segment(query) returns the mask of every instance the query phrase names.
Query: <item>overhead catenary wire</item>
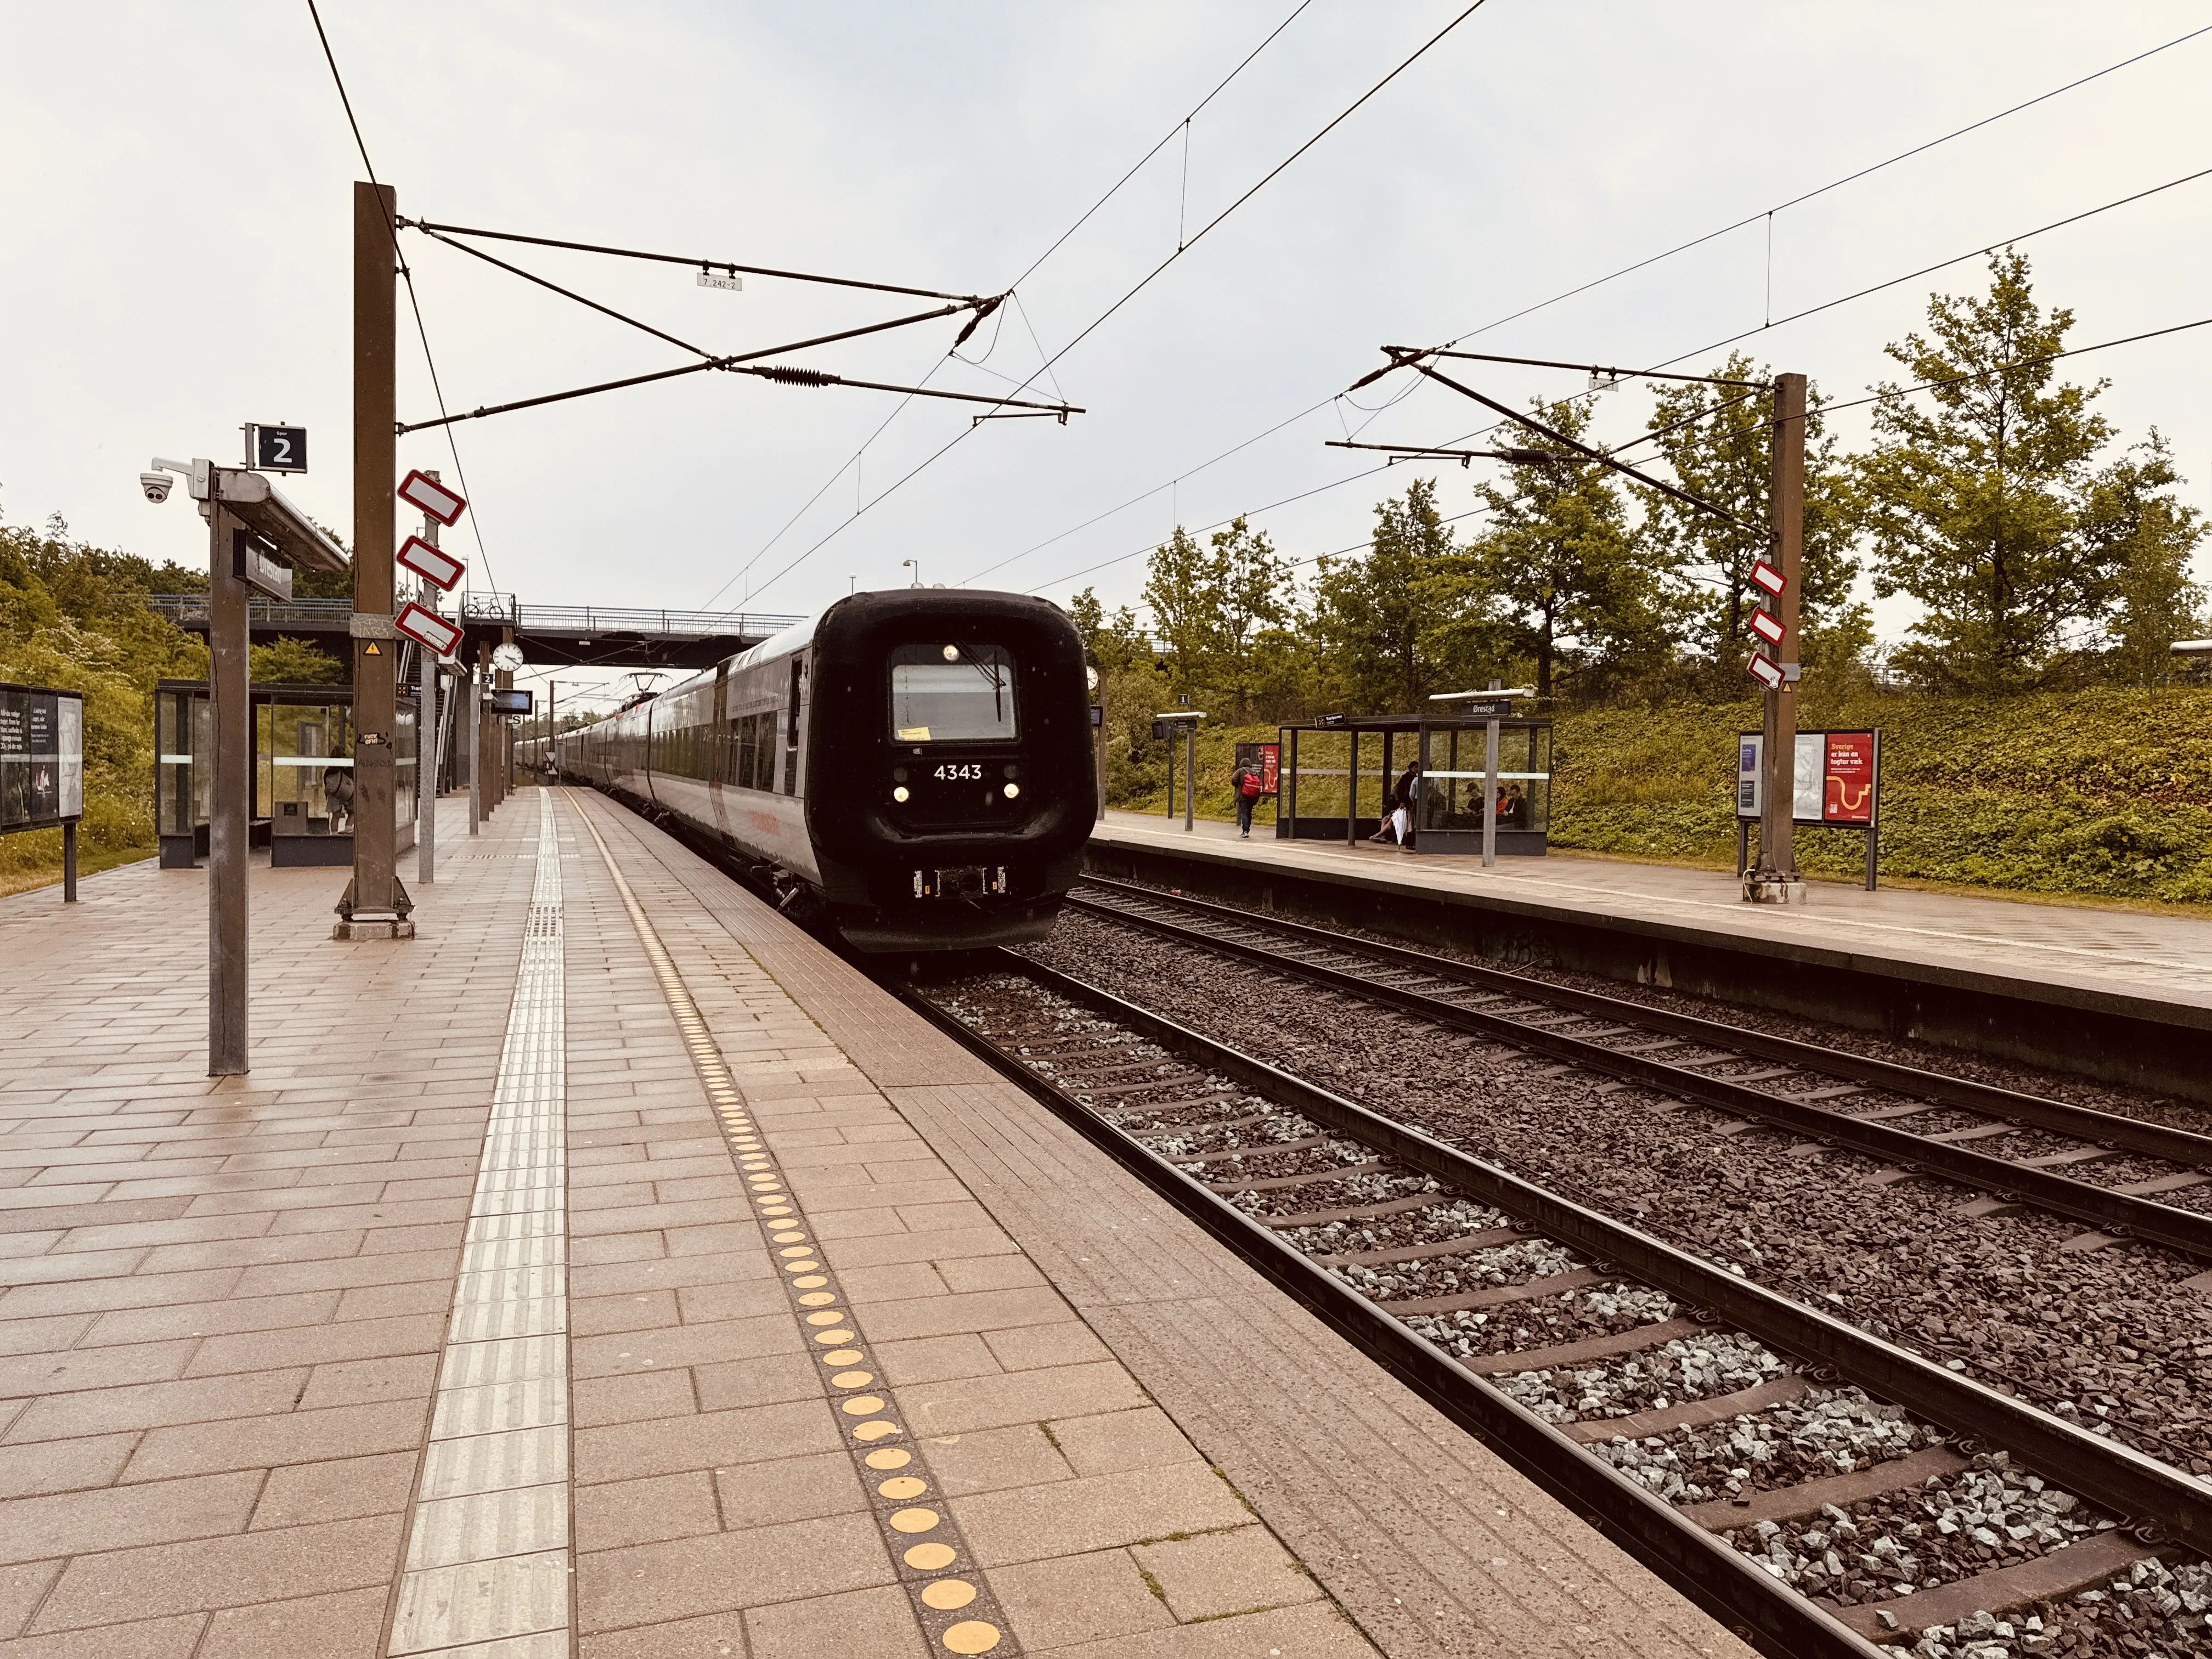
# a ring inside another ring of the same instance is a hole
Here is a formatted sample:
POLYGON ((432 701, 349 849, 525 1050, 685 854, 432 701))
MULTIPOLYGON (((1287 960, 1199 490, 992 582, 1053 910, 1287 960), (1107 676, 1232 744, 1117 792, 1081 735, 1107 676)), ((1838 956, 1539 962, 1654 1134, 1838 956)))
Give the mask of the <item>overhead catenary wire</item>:
MULTIPOLYGON (((382 190, 326 33, 314 0, 306 2, 371 186, 382 190)), ((406 288, 427 368, 441 416, 446 411, 445 401, 411 271, 398 243, 396 227, 387 216, 386 222, 397 265, 406 288)), ((487 584, 495 592, 496 588, 481 528, 481 505, 470 486, 450 427, 447 428, 447 438, 461 495, 471 501, 470 525, 487 584)))
MULTIPOLYGON (((2142 62, 2212 32, 2212 25, 2206 25, 1929 140, 1854 170, 1779 204, 1680 243, 1459 335, 1445 343, 1454 346, 1695 248, 1779 212, 1862 179, 2004 119, 2142 62)), ((1165 483, 1131 496, 1124 502, 975 573, 978 576, 1001 568, 1150 498, 1170 486, 1165 483)), ((1189 477, 1329 404, 1333 399, 1322 399, 1210 460, 1177 474, 1176 483, 1189 477)), ((1761 327, 1778 326, 1771 317, 1771 301, 1761 327)))
MULTIPOLYGON (((1030 386, 1119 312, 1185 254, 1351 116, 1373 99, 1486 4, 1488 0, 1474 0, 1433 35, 1198 229, 1189 240, 1160 262, 1049 357, 1022 386, 1030 386)), ((971 424, 922 459, 856 512, 805 549, 739 600, 741 608, 906 484, 980 428, 971 424)))
MULTIPOLYGON (((1834 308, 1948 268, 1951 266, 2053 230, 2076 224, 2106 212, 2151 198, 2174 188, 2212 175, 2212 167, 2197 171, 2154 186, 2127 195, 2100 205, 1978 247, 1936 263, 1804 309, 1772 323, 1771 327, 1779 327, 1834 308)), ((1152 550, 1147 545, 1086 567, 1079 570, 1034 585, 1024 591, 1040 592, 1133 558, 1141 556, 1152 550)), ((1766 325, 1761 325, 1698 349, 1681 353, 1650 365, 1650 371, 1662 370, 1675 364, 1704 356, 1765 331, 1766 325)), ((1338 488, 1385 469, 1378 468, 1352 475, 1261 508, 1250 509, 1236 516, 1249 517, 1330 489, 1338 488)), ((1498 429, 1502 422, 1475 428, 1445 441, 1444 444, 1457 445, 1482 437, 1498 429)), ((1699 415, 1693 416, 1677 425, 1686 424, 1716 413, 1740 399, 1728 399, 1699 415)), ((1311 412, 1322 405, 1314 405, 1260 435, 1267 436, 1311 412)), ((1648 432, 1614 447, 1622 449, 1661 435, 1659 432, 1648 432)), ((1822 405, 1822 411, 1855 406, 1875 399, 1856 399, 1850 404, 1829 404, 1822 405)), ((1561 401, 1569 402, 1581 401, 1592 394, 1584 392, 1561 401)), ((1419 367, 1410 362, 1399 362, 1386 366, 1385 372, 1398 367, 1419 367)), ((1577 368, 1586 367, 1579 362, 1564 366, 1577 368)), ((1246 441, 1245 447, 1260 440, 1256 438, 1246 441)), ((1075 532, 1071 531, 1061 533, 1063 537, 1075 532)), ((1220 521, 1225 523, 1233 522, 1233 519, 1220 521)), ((2085 350, 2100 348, 2081 348, 2085 350)), ((1001 562, 1012 562, 1012 559, 1001 562)))
MULTIPOLYGON (((1307 9, 1313 0, 1299 0, 1299 3, 1190 110, 1026 267, 1006 289, 1006 295, 1020 311, 1019 288, 1097 213, 1179 133, 1187 133, 1188 123, 1224 91, 1307 9)), ((855 520, 867 508, 858 495, 859 470, 864 454, 910 404, 910 398, 897 404, 854 452, 746 562, 737 574, 725 580, 703 603, 708 607, 734 584, 747 580, 758 561, 772 550, 849 469, 854 471, 856 483, 855 520)), ((1021 316, 1041 361, 1047 357, 1024 310, 1021 316)), ((949 353, 923 375, 921 384, 925 387, 953 354, 949 353)), ((1065 393, 1053 377, 1054 395, 1065 398, 1065 393)))

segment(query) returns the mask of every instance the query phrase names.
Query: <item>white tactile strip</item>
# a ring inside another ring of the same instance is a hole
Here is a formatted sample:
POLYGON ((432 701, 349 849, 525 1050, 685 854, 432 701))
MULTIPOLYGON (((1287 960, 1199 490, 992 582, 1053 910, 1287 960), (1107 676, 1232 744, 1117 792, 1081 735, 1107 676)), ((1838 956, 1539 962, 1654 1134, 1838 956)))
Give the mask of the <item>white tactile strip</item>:
POLYGON ((1021 1648, 987 1579, 972 1566, 969 1547, 921 1449, 907 1435, 896 1395, 877 1375, 859 1324, 762 1134, 700 1009, 596 826, 582 817, 623 902, 722 1128, 724 1138, 752 1194, 750 1206, 775 1250, 792 1312, 820 1363, 819 1377, 842 1419, 845 1443, 916 1620, 933 1652, 1018 1659, 1021 1648))
POLYGON ((565 1247, 565 1017, 562 884, 553 795, 541 790, 536 873, 520 966, 471 1212, 387 1653, 412 1659, 568 1659, 570 1649, 568 1353, 565 1247))

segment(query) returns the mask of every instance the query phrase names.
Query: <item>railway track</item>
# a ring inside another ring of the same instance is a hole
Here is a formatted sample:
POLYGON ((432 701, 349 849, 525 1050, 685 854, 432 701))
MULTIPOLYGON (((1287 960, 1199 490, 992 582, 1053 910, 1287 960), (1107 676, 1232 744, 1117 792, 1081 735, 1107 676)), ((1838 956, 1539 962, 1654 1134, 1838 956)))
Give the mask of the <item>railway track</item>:
POLYGON ((1868 1182, 1879 1184, 1925 1173, 1960 1182, 1985 1195, 1967 1206, 1979 1212, 2023 1203, 2087 1224, 2081 1247, 2133 1237, 2212 1261, 2212 1214, 2158 1201, 2159 1195, 2212 1187, 2212 1137, 1668 1011, 1138 886, 1091 878, 1068 898, 1069 908, 1405 1012, 1728 1114, 1723 1133, 1769 1125, 1804 1135, 1788 1152, 1806 1157, 1841 1147, 1882 1160, 1868 1182), (2123 1177, 2106 1186, 2063 1172, 2102 1164, 2123 1177), (2002 1139, 2019 1149, 2010 1153, 1983 1149, 2002 1139))
POLYGON ((1868 1656, 1874 1644, 2056 1599, 2123 1575, 2196 1575, 2212 1545, 2212 1486, 2167 1464, 2048 1414, 1152 1012, 1011 952, 997 952, 985 976, 904 995, 1355 1342, 1769 1654, 1868 1656))

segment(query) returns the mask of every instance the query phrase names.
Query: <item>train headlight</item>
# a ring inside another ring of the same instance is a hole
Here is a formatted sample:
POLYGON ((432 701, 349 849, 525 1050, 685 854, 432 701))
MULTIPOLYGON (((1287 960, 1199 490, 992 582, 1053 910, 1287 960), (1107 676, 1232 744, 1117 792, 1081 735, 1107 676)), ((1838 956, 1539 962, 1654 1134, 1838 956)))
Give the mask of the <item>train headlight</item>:
POLYGON ((959 648, 954 645, 947 645, 943 647, 943 656, 946 661, 957 661, 959 655, 959 648))
POLYGON ((1020 787, 1018 783, 1009 782, 1004 786, 1004 794, 1009 799, 1018 798, 1020 793, 1020 787))
POLYGON ((905 803, 909 798, 909 792, 903 785, 894 788, 892 793, 895 802, 905 803))

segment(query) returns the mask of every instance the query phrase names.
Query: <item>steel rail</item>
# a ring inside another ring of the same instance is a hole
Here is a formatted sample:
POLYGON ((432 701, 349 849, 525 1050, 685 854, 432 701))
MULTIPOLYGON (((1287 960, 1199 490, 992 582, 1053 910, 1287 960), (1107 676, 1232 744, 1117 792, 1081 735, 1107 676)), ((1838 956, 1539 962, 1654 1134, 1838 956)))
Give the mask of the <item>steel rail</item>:
POLYGON ((1606 1048, 1598 1042, 1524 1024, 1507 1017, 1364 979, 1358 975, 1071 896, 1076 908, 1200 948, 1243 957, 1334 990, 1401 1009, 1443 1024, 1613 1075, 1674 1097, 1748 1117, 1785 1125, 1820 1141, 1879 1157, 1893 1165, 1941 1173, 1993 1195, 2016 1197, 2114 1234, 2157 1242, 2198 1258, 2212 1259, 2212 1218, 1924 1137, 1650 1057, 1606 1048))
MULTIPOLYGON (((1947 1074, 1779 1036, 1617 997, 1533 980, 1510 972, 1202 900, 1088 874, 1083 882, 1118 895, 1290 937, 1315 945, 1547 1004, 1577 1010, 1874 1085, 1893 1093, 2066 1133, 2087 1141, 2212 1170, 2212 1137, 1947 1074)), ((1068 902, 1082 905, 1079 890, 1068 902)))
POLYGON ((1126 1025, 1190 1060, 1218 1072, 1492 1206, 1525 1218, 1547 1235, 1668 1293, 1692 1310, 1710 1310, 1753 1336, 1948 1429, 2002 1447, 2045 1476, 2118 1516, 2145 1534, 2172 1539, 2201 1553, 2212 1553, 2212 1484, 2019 1401, 1535 1184, 1493 1164, 1067 975, 1001 950, 1002 967, 1126 1025))
MULTIPOLYGON (((1736 1635, 1776 1659, 1876 1659, 1881 1650, 1644 1486, 1606 1463, 1255 1220, 906 985, 885 979, 886 988, 1115 1160, 1273 1284, 1700 1607, 1728 1624, 1736 1635)), ((1170 1033, 1190 1039, 1194 1053, 1218 1047, 1092 988, 1004 951, 1004 967, 1166 1042, 1170 1033)), ((1290 1087, 1296 1081, 1253 1061, 1245 1064, 1290 1087)))

